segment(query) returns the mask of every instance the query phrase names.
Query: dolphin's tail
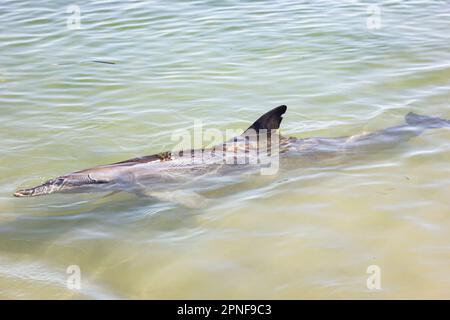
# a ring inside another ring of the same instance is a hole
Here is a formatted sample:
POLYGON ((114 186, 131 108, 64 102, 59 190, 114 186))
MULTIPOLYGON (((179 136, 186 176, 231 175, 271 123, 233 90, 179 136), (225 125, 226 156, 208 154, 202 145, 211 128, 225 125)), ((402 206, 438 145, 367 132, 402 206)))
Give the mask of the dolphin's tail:
POLYGON ((433 117, 429 116, 421 115, 411 112, 410 112, 405 116, 405 120, 409 126, 420 127, 425 129, 432 128, 437 128, 450 127, 450 120, 443 119, 438 117, 433 117))

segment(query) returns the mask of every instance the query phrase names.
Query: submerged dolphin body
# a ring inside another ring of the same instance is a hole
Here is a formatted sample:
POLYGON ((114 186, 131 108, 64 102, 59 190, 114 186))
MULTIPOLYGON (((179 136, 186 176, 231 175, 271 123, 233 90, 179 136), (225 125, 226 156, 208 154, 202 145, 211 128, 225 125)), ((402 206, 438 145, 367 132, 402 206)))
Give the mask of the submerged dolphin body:
MULTIPOLYGON (((184 190, 188 184, 194 182, 202 184, 198 181, 202 179, 207 186, 210 182, 204 176, 218 177, 258 166, 254 164, 236 162, 232 165, 224 163, 224 158, 236 157, 236 148, 242 147, 248 151, 249 146, 240 136, 221 145, 207 149, 173 152, 165 152, 158 154, 130 159, 122 162, 99 166, 71 173, 49 180, 42 184, 31 188, 19 190, 13 194, 17 197, 31 197, 57 193, 105 191, 131 191, 151 196, 168 201, 176 201, 178 190, 184 190)), ((389 148, 420 134, 426 129, 435 128, 450 127, 450 121, 436 117, 424 116, 409 112, 405 117, 405 124, 392 127, 371 133, 347 137, 325 138, 300 138, 275 136, 279 142, 279 149, 277 154, 281 159, 288 158, 316 159, 322 157, 357 154, 375 148, 389 148)), ((286 111, 287 107, 283 105, 273 109, 262 116, 256 121, 243 133, 242 138, 249 133, 256 134, 258 142, 260 132, 267 130, 272 131, 279 128, 283 115, 286 111)), ((197 200, 195 196, 190 198, 194 206, 197 200)))

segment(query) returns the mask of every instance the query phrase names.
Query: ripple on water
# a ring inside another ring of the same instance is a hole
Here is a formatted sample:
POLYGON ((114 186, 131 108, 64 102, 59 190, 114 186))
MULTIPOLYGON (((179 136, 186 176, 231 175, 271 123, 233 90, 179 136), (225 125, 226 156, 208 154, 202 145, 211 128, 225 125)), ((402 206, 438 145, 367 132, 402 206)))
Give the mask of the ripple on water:
POLYGON ((297 164, 270 178, 247 177, 244 183, 210 192, 211 206, 200 210, 187 209, 174 204, 150 201, 123 193, 102 199, 100 195, 61 196, 19 200, 11 197, 12 191, 70 171, 171 149, 177 142, 170 139, 175 129, 192 128, 195 120, 201 120, 206 128, 243 128, 271 107, 286 103, 289 108, 282 124, 282 133, 299 137, 352 135, 402 123, 408 111, 450 118, 448 106, 450 87, 448 5, 441 1, 386 1, 381 4, 381 29, 367 29, 367 3, 354 1, 276 2, 270 1, 248 2, 184 1, 166 2, 78 1, 82 14, 81 29, 67 29, 67 4, 60 1, 1 1, 2 22, 0 66, 0 283, 3 298, 65 297, 74 298, 373 298, 365 286, 367 265, 380 265, 383 273, 383 291, 376 294, 383 298, 448 297, 448 276, 449 210, 448 191, 450 154, 449 131, 433 130, 401 146, 341 163, 316 162, 297 164), (79 297, 65 289, 66 267, 72 264, 79 265, 88 284, 79 297))

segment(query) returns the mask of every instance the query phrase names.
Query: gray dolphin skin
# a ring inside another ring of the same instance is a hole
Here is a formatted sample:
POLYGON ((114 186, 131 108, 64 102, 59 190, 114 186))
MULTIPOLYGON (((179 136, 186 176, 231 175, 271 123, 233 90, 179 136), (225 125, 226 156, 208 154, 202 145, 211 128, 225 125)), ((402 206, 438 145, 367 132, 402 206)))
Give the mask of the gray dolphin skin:
MULTIPOLYGON (((306 161, 330 157, 356 154, 391 148, 420 134, 426 129, 450 127, 450 121, 436 117, 423 116, 411 112, 406 115, 404 124, 369 133, 354 136, 327 138, 316 137, 310 138, 281 137, 276 132, 288 107, 281 105, 264 114, 249 127, 242 135, 215 147, 193 150, 161 153, 95 167, 63 175, 31 188, 19 190, 13 194, 17 197, 30 197, 47 195, 52 193, 126 191, 151 196, 163 200, 177 202, 179 190, 186 190, 195 182, 198 186, 209 185, 215 178, 236 173, 242 174, 242 170, 251 171, 262 167, 261 161, 252 161, 251 157, 258 157, 263 149, 269 153, 269 157, 279 157, 282 166, 284 159, 301 159, 306 161), (274 140, 278 145, 277 150, 271 147, 274 140), (267 136, 265 140, 261 138, 263 131, 267 136), (260 147, 266 142, 265 148, 260 147)), ((184 203, 189 206, 199 201, 194 193, 190 198, 192 203, 184 203)))

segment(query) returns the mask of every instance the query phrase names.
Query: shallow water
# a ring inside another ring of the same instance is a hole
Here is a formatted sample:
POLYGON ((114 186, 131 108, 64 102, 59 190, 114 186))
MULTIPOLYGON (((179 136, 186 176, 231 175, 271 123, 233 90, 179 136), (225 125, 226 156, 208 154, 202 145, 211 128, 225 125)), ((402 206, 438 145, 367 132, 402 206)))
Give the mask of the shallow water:
POLYGON ((367 10, 377 10, 362 1, 171 1, 128 2, 124 1, 76 1, 81 10, 81 29, 67 28, 67 1, 2 1, 0 5, 1 30, 0 81, 0 298, 430 298, 450 298, 450 129, 431 130, 399 147, 343 163, 313 163, 266 178, 249 177, 245 182, 210 193, 211 201, 205 209, 191 209, 121 193, 103 199, 101 195, 59 195, 26 199, 12 198, 15 188, 32 186, 44 179, 83 168, 172 149, 175 143, 170 139, 175 129, 194 127, 194 121, 202 121, 206 128, 243 129, 265 111, 282 103, 289 106, 282 124, 282 134, 299 137, 352 135, 403 123, 403 116, 410 111, 450 118, 450 3, 446 1, 377 1, 381 11, 379 29, 367 10), (68 290, 66 269, 73 264, 81 268, 81 290, 68 290), (380 266, 382 290, 371 290, 366 286, 368 266, 380 266), (96 63, 92 60, 108 61, 115 64, 96 63))

